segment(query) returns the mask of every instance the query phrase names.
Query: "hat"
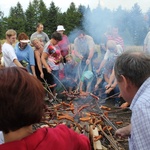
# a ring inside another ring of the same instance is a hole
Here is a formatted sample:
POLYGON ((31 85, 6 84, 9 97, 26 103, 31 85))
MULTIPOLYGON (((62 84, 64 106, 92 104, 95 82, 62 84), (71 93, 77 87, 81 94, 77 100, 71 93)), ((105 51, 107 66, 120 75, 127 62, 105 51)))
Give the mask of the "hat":
POLYGON ((48 49, 49 54, 52 54, 56 52, 54 47, 51 45, 50 46, 49 44, 48 49))
POLYGON ((25 43, 29 43, 31 41, 29 40, 20 40, 20 42, 25 43))
POLYGON ((58 25, 57 28, 56 32, 57 31, 65 31, 64 26, 63 25, 58 25))
POLYGON ((87 79, 91 79, 93 76, 93 72, 88 70, 89 71, 85 71, 84 73, 84 77, 87 79))

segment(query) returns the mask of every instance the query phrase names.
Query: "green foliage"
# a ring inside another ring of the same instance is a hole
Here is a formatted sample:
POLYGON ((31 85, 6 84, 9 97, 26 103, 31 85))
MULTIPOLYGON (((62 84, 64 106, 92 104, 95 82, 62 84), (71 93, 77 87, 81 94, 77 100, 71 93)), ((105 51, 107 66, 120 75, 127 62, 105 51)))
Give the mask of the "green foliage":
POLYGON ((25 21, 26 23, 25 19, 25 15, 24 12, 20 3, 18 2, 16 7, 11 7, 10 12, 10 16, 8 18, 8 26, 9 30, 11 28, 17 31, 17 33, 23 32, 25 29, 25 21))
POLYGON ((54 2, 52 1, 49 8, 48 12, 48 16, 46 20, 46 24, 45 25, 48 36, 50 37, 53 32, 56 31, 57 23, 58 25, 57 21, 59 13, 59 8, 55 6, 54 2))
POLYGON ((36 20, 34 17, 34 7, 31 2, 30 2, 27 9, 25 13, 26 17, 26 23, 25 30, 27 35, 30 36, 31 36, 32 33, 35 32, 36 28, 37 21, 36 20))
POLYGON ((28 8, 24 12, 20 3, 18 2, 16 6, 10 8, 10 12, 8 17, 4 17, 4 13, 0 10, 0 39, 5 39, 5 33, 8 29, 12 28, 16 30, 18 34, 21 32, 25 32, 30 37, 31 34, 36 31, 36 27, 37 23, 41 22, 44 26, 44 30, 50 37, 52 33, 57 29, 57 25, 63 24, 65 28, 65 34, 67 34, 72 42, 76 36, 77 29, 83 29, 85 32, 93 37, 96 44, 99 44, 104 34, 108 29, 109 27, 113 26, 117 26, 119 30, 120 35, 123 37, 125 44, 138 45, 142 45, 145 37, 149 29, 150 23, 150 8, 145 15, 143 14, 140 7, 137 3, 133 6, 131 10, 125 10, 120 6, 115 10, 111 11, 110 9, 105 8, 103 9, 99 4, 95 9, 91 10, 89 6, 87 7, 81 5, 77 8, 74 2, 71 2, 69 7, 66 12, 62 13, 59 7, 58 8, 52 0, 48 9, 43 1, 44 0, 34 0, 29 2, 28 8), (75 35, 70 35, 73 33, 75 35))

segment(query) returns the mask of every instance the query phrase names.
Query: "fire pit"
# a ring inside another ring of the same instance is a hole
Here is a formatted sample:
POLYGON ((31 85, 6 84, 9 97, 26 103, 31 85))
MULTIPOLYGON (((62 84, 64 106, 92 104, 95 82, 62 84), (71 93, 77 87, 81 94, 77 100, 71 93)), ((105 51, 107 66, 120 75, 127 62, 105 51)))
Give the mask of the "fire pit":
POLYGON ((91 144, 94 150, 99 149, 105 150, 106 149, 110 150, 112 149, 127 150, 128 148, 128 141, 126 140, 117 139, 114 134, 117 128, 119 128, 128 125, 130 121, 131 112, 128 108, 124 109, 118 108, 120 107, 115 107, 111 105, 111 101, 113 101, 113 99, 108 99, 105 104, 106 105, 100 103, 101 101, 91 95, 89 95, 89 96, 83 99, 80 98, 69 102, 65 101, 58 103, 56 102, 52 104, 49 104, 45 105, 45 115, 43 116, 43 120, 40 124, 36 124, 35 127, 37 128, 47 126, 52 127, 56 127, 57 125, 62 123, 67 125, 70 128, 79 133, 83 133, 87 136, 88 136, 91 142, 91 144))

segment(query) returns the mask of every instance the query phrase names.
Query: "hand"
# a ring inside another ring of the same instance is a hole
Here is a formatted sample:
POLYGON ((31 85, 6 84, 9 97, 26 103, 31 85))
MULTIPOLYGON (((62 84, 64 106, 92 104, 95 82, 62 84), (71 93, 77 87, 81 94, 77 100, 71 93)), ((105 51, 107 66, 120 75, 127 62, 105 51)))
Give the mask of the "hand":
POLYGON ((100 72, 99 68, 97 71, 96 69, 96 73, 99 73, 100 72))
POLYGON ((40 76, 43 80, 44 76, 43 71, 40 75, 40 76))
POLYGON ((110 88, 112 86, 109 84, 108 83, 105 87, 106 90, 110 88))
POLYGON ((127 126, 119 129, 117 131, 116 129, 115 135, 120 138, 126 138, 130 136, 131 128, 131 124, 127 126))
POLYGON ((86 61, 86 65, 88 65, 90 63, 90 59, 87 59, 86 61))
POLYGON ((98 88, 98 84, 95 85, 95 90, 99 89, 98 88))
POLYGON ((46 68, 47 72, 50 73, 52 72, 50 71, 52 71, 50 67, 46 68))
POLYGON ((106 90, 105 93, 108 94, 114 89, 112 88, 110 88, 106 90))
POLYGON ((79 59, 81 59, 82 61, 83 57, 82 54, 81 56, 80 54, 79 59))

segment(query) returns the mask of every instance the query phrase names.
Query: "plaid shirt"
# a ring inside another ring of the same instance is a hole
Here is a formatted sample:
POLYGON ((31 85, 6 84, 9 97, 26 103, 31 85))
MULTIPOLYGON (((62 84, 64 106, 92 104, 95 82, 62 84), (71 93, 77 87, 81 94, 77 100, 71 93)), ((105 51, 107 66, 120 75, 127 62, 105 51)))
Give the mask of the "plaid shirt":
POLYGON ((129 149, 132 150, 150 150, 150 140, 149 142, 150 136, 150 100, 150 76, 142 85, 136 94, 133 99, 130 107, 132 111, 131 124, 132 125, 131 130, 131 136, 129 140, 129 149))

